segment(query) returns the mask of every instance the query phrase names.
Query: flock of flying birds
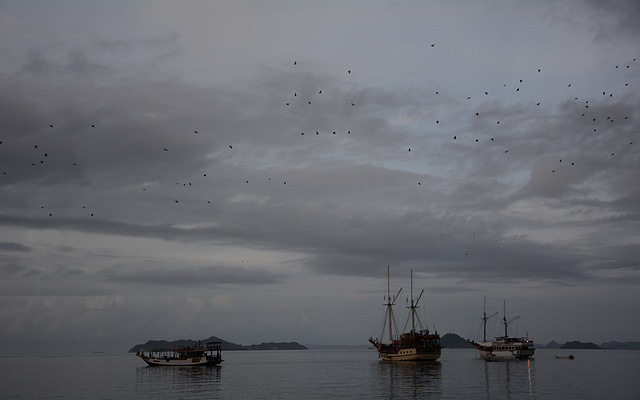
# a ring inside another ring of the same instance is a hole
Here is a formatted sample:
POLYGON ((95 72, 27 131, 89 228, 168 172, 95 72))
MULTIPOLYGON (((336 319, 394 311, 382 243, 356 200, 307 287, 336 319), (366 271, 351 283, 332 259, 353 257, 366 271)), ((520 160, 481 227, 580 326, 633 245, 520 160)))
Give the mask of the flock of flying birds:
MULTIPOLYGON (((589 100, 585 100, 584 105, 585 111, 581 113, 581 117, 591 118, 591 120, 594 124, 593 132, 597 132, 598 128, 599 116, 588 114, 589 104, 589 100)), ((520 88, 524 86, 524 80, 520 79, 516 84, 515 93, 520 92, 520 88)), ((603 91, 602 95, 610 98, 614 97, 614 93, 610 91, 603 91)), ((617 121, 610 115, 603 119, 610 124, 617 121)), ((637 62, 637 58, 635 58, 623 69, 630 69, 633 63, 637 62)), ((286 101, 286 106, 291 106, 294 100, 290 99, 286 101)), ((475 112, 473 117, 480 117, 480 112, 475 112)), ((299 98, 297 92, 294 92, 293 97, 295 99, 299 98)), ((489 91, 484 91, 483 96, 489 96, 489 91)), ((496 142, 495 137, 490 137, 490 142, 496 142)), ((509 148, 504 148, 504 154, 509 153, 509 148)), ((499 126, 501 121, 496 119, 495 125, 499 126)), ((569 165, 575 166, 576 161, 571 161, 569 165)), ((436 125, 440 125, 440 119, 435 120, 436 125)), ((316 130, 314 135, 320 135, 320 131, 316 130)), ((453 135, 453 140, 458 140, 457 135, 453 135)), ((620 65, 616 65, 614 69, 621 69, 620 65)), ((435 91, 435 95, 441 95, 440 91, 435 91)), ((467 96, 465 100, 471 100, 472 96, 467 96)), ((579 97, 574 97, 573 101, 579 101, 579 97)), ((541 102, 537 101, 534 105, 540 106, 541 102)), ((541 73, 542 68, 538 68, 536 72, 541 73)), ((568 83, 566 88, 571 88, 572 84, 568 83)), ((552 168, 550 173, 555 173, 556 169, 552 168)), ((312 100, 307 100, 308 105, 312 104, 312 100)), ((623 119, 628 120, 630 116, 626 115, 623 119)), ((623 87, 628 87, 630 83, 625 83, 623 87)), ((506 88, 509 84, 505 83, 502 86, 506 88)), ((633 145, 634 141, 630 140, 629 145, 633 145)), ((480 138, 475 138, 475 142, 479 142, 480 138)), ((612 152, 609 156, 614 156, 616 152, 612 152)), ((411 153, 411 146, 406 150, 411 153)), ((297 61, 294 61, 294 66, 298 65, 297 61)), ((351 74, 351 70, 347 70, 347 74, 351 74)), ((322 90, 318 90, 318 94, 322 94, 322 90)), ((336 131, 332 131, 332 135, 336 135, 336 131)), ((301 136, 305 136, 305 132, 301 132, 301 136)), ((558 163, 562 163, 562 159, 558 159, 558 163)), ((435 48, 435 42, 430 46, 435 48)), ((355 106, 354 101, 349 104, 355 106)), ((346 134, 351 134, 350 129, 346 134)), ((417 185, 422 185, 419 181, 417 185)))
MULTIPOLYGON (((589 114, 589 99, 584 102, 584 109, 580 116, 582 118, 589 118, 593 124, 593 131, 597 132, 603 122, 610 124, 617 122, 612 116, 608 116, 603 120, 597 116, 589 114)), ((292 106, 296 102, 301 102, 311 106, 313 99, 302 99, 295 90, 292 97, 286 100, 286 107, 292 106)), ((31 162, 32 167, 39 164, 45 164, 45 161, 49 156, 48 152, 41 152, 41 159, 37 162, 31 162)), ((309 135, 317 136, 321 134, 319 130, 315 130, 311 132, 301 132, 300 136, 309 135)), ((614 96, 614 91, 602 91, 601 96, 610 97, 614 96)), ((516 94, 524 84, 521 78, 516 86, 515 90, 516 94)), ((346 105, 350 107, 356 107, 356 101, 349 101, 346 105)), ((480 112, 474 112, 473 118, 477 118, 481 117, 480 112)), ((636 62, 635 58, 626 67, 627 70, 636 62)), ((571 166, 575 165, 576 161, 572 161, 563 163, 571 166)), ((435 119, 435 125, 442 126, 440 119, 435 119)), ((181 186, 191 186, 192 182, 183 182, 181 186)), ((456 135, 451 139, 457 141, 463 140, 456 135)), ((489 142, 497 142, 497 138, 491 137, 489 142)), ((501 121, 496 119, 494 125, 499 126, 501 121)), ((317 89, 317 95, 322 95, 322 89, 317 89)), ((489 91, 484 91, 483 96, 490 96, 489 91)), ((502 148, 505 154, 509 152, 509 148, 502 148)), ((556 168, 552 167, 549 172, 556 173, 556 168)), ((38 144, 34 144, 33 148, 39 151, 38 144)), ((169 152, 169 148, 163 147, 162 151, 169 152)), ((96 128, 96 124, 89 124, 92 129, 96 128)), ((329 134, 336 135, 337 131, 330 131, 329 134)), ((347 75, 351 75, 351 70, 346 70, 347 75)), ((351 130, 346 130, 347 135, 351 135, 351 130)), ((233 150, 233 145, 228 145, 229 150, 233 150)), ((435 95, 441 95, 440 91, 435 91, 435 95)), ((55 124, 50 124, 49 128, 53 129, 55 124)), ((614 69, 622 69, 618 64, 614 69)), ((573 101, 579 101, 579 97, 575 97, 573 101)), ((616 152, 611 152, 609 156, 614 156, 616 152)), ((173 203, 179 203, 179 199, 175 199, 173 203)), ((292 65, 297 66, 297 61, 294 61, 292 65)), ((538 74, 542 72, 542 69, 537 69, 538 74)), ((7 176, 7 171, 3 171, 2 174, 7 176)), ((49 212, 48 215, 53 217, 53 212, 49 212)), ((540 106, 541 102, 537 102, 535 106, 540 106)), ((627 120, 629 116, 624 116, 623 120, 627 120)), ((479 142, 480 138, 475 138, 475 142, 479 142)), ((562 163, 563 159, 559 159, 557 163, 562 163)), ((89 215, 92 217, 95 215, 92 211, 89 215)), ((198 130, 194 130, 195 135, 199 133, 198 130)), ((466 99, 470 100, 472 96, 467 96, 466 99)), ((436 47, 434 42, 430 47, 436 47)), ((570 82, 566 88, 571 88, 570 82)), ((74 168, 79 164, 73 163, 74 168)), ((0 139, 0 146, 4 144, 0 139)), ((507 87, 506 82, 502 87, 507 87)), ((625 88, 630 84, 625 83, 625 88)), ((633 140, 628 144, 634 144, 633 140)), ((250 180, 244 180, 248 184, 250 180)), ((181 185, 178 181, 175 185, 181 185)), ((411 149, 409 146, 408 150, 410 153, 411 149)), ((208 177, 205 172, 204 177, 208 177)), ((286 181, 281 182, 286 185, 286 181)), ((141 190, 146 191, 146 187, 141 190)), ((210 199, 206 202, 211 203, 210 199)), ((41 206, 42 210, 46 207, 41 206)), ((417 185, 421 185, 420 181, 417 185)))

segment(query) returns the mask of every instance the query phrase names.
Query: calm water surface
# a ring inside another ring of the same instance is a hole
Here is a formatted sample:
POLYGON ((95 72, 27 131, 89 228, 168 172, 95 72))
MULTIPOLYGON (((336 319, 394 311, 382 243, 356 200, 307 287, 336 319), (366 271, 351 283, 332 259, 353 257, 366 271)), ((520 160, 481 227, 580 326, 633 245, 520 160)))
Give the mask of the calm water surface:
POLYGON ((640 351, 586 350, 571 351, 577 357, 573 360, 555 360, 556 350, 537 350, 535 359, 527 362, 489 363, 477 358, 474 350, 444 349, 441 359, 434 363, 382 363, 373 350, 341 351, 336 350, 308 351, 261 351, 223 352, 223 365, 216 367, 148 367, 133 354, 70 356, 48 356, 0 357, 0 398, 49 399, 116 399, 131 398, 154 399, 377 399, 435 398, 440 399, 636 399, 640 398, 640 351))

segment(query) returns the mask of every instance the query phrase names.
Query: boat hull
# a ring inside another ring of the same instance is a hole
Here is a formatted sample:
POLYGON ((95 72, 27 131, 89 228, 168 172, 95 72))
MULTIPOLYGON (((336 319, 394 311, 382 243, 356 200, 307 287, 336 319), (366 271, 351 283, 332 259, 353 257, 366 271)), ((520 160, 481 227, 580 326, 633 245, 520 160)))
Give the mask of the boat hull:
POLYGON ((486 342, 482 343, 470 342, 475 346, 479 353, 480 357, 487 361, 520 361, 530 359, 534 356, 535 349, 532 342, 526 339, 500 338, 502 340, 491 342, 486 342))
POLYGON ((512 351, 494 351, 488 352, 479 350, 480 355, 484 360, 489 361, 495 362, 506 361, 520 361, 530 359, 533 355, 533 351, 529 354, 525 353, 523 354, 518 352, 512 351))
POLYGON ((147 353, 138 351, 137 356, 143 360, 149 366, 206 366, 217 365, 222 362, 221 349, 221 342, 212 342, 204 344, 199 342, 192 346, 173 348, 175 349, 158 349, 152 350, 147 353))
POLYGON ((154 358, 146 357, 139 355, 138 356, 150 366, 208 366, 219 365, 222 361, 222 359, 217 357, 208 358, 206 357, 196 357, 184 359, 158 358, 154 358))
POLYGON ((441 355, 440 349, 430 349, 410 348, 405 349, 401 349, 396 352, 389 352, 379 351, 380 358, 384 361, 435 361, 439 359, 441 355))
POLYGON ((411 332, 402 335, 399 339, 386 343, 370 338, 370 342, 375 346, 380 358, 384 361, 434 361, 440 358, 441 354, 441 348, 439 335, 435 334, 424 334, 411 332))

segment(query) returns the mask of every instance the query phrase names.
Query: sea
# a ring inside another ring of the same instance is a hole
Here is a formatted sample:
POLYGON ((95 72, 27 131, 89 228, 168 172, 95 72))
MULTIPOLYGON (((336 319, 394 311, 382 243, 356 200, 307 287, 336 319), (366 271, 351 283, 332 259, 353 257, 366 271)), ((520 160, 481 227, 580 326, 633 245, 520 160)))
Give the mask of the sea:
POLYGON ((535 358, 527 361, 492 363, 478 358, 474 349, 443 349, 441 358, 434 363, 392 363, 380 361, 375 350, 356 350, 227 351, 223 353, 223 364, 213 367, 149 367, 133 354, 107 354, 40 356, 0 356, 0 398, 5 399, 416 399, 640 399, 640 351, 604 350, 536 350, 535 358), (573 360, 555 358, 555 354, 575 355, 573 360))

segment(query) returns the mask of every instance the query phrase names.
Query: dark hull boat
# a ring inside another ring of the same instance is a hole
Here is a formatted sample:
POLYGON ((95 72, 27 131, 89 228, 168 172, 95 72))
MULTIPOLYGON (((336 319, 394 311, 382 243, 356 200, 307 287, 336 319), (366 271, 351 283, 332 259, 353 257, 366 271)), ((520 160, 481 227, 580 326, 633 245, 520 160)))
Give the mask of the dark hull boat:
POLYGON ((221 355, 221 342, 211 342, 204 344, 199 343, 193 346, 184 347, 180 347, 173 349, 163 349, 153 350, 145 354, 145 352, 139 352, 135 354, 150 366, 207 366, 218 365, 223 361, 221 355))
POLYGON ((388 273, 388 287, 385 306, 386 308, 385 320, 383 322, 382 332, 378 338, 370 338, 369 341, 376 349, 380 358, 385 361, 435 361, 440 357, 441 353, 440 337, 437 333, 430 333, 429 330, 424 328, 420 319, 416 311, 418 303, 424 291, 422 291, 414 303, 413 295, 412 278, 411 281, 411 305, 409 306, 410 312, 405 329, 411 322, 411 329, 407 332, 398 335, 396 319, 393 309, 396 300, 402 289, 392 298, 390 295, 389 282, 389 271, 388 273))

